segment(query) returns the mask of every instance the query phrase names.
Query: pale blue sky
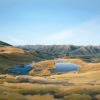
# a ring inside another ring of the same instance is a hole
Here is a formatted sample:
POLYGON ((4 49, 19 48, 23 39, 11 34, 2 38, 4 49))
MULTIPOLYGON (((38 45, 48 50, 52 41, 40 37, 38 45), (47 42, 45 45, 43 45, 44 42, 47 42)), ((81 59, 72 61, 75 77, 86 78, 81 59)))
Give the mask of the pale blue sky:
POLYGON ((33 44, 31 45, 42 44, 49 45, 56 44, 65 44, 84 45, 100 45, 100 0, 0 0, 0 40, 7 42, 13 45, 18 45, 33 44))

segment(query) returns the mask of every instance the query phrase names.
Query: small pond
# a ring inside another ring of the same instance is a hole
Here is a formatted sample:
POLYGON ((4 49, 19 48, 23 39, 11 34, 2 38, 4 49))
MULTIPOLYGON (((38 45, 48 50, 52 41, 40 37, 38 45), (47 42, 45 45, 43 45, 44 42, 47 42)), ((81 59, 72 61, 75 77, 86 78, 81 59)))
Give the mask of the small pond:
POLYGON ((11 72, 16 72, 20 74, 26 74, 30 69, 31 71, 31 66, 27 65, 26 65, 22 68, 23 67, 18 67, 18 66, 13 68, 9 68, 8 71, 11 72))
POLYGON ((77 70, 82 67, 78 65, 73 63, 67 62, 59 62, 61 63, 57 63, 55 64, 56 68, 54 69, 50 69, 51 74, 52 73, 61 72, 68 72, 72 71, 77 70))
POLYGON ((37 61, 33 60, 32 59, 32 63, 35 63, 37 61))
POLYGON ((44 69, 34 69, 36 70, 32 70, 35 72, 40 72, 44 69))
POLYGON ((64 58, 54 58, 54 60, 59 60, 64 58))
POLYGON ((20 65, 14 65, 14 68, 9 68, 8 70, 9 72, 13 72, 21 74, 26 74, 30 69, 31 71, 31 66, 34 65, 35 61, 33 59, 32 63, 28 63, 24 65, 18 64, 20 65))
POLYGON ((43 65, 37 65, 37 67, 43 67, 47 68, 47 66, 43 65))
POLYGON ((18 68, 22 66, 23 65, 15 65, 14 68, 18 68))

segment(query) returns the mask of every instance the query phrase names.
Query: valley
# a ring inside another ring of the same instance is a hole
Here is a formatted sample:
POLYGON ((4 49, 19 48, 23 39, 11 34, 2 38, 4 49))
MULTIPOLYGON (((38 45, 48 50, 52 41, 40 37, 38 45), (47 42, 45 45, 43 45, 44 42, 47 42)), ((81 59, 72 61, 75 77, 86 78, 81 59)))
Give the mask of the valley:
POLYGON ((66 55, 62 53, 57 53, 57 54, 50 51, 51 52, 43 52, 45 51, 40 52, 39 50, 24 49, 15 47, 2 42, 4 44, 0 46, 0 96, 0 100, 100 100, 100 71, 99 52, 91 54, 78 55, 78 54, 71 56, 66 55), (15 73, 17 72, 12 69, 14 68, 19 71, 21 67, 21 72, 23 68, 28 68, 27 72, 23 73, 15 73), (55 70, 57 67, 58 66, 58 70, 52 73, 51 70, 55 70), (13 71, 12 72, 8 71, 9 69, 13 71), (73 71, 73 67, 75 68, 73 71), (68 69, 71 68, 70 70, 68 69))
POLYGON ((100 0, 0 0, 0 100, 100 100, 100 0))

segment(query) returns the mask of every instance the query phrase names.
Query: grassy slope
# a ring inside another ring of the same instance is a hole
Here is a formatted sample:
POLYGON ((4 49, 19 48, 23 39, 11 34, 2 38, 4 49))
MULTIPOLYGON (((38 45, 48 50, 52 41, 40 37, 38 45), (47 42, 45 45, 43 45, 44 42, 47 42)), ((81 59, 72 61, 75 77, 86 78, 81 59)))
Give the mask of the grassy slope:
MULTIPOLYGON (((44 76, 42 76, 38 74, 39 76, 21 75, 16 76, 10 75, 0 75, 0 100, 38 100, 100 100, 100 70, 97 68, 100 68, 99 63, 88 63, 78 59, 63 59, 62 61, 69 61, 80 65, 84 67, 80 70, 66 73, 54 75, 44 76), (88 69, 88 66, 92 66, 92 70, 88 69)), ((44 61, 36 63, 35 68, 37 64, 38 65, 43 64, 41 65, 46 65, 50 68, 54 66, 50 66, 55 63, 58 60, 50 60, 48 61, 44 61)), ((34 66, 33 67, 34 69, 34 66)))
POLYGON ((100 80, 99 73, 100 75, 100 70, 96 71, 93 71, 81 73, 72 72, 68 73, 64 73, 59 75, 44 76, 40 77, 41 76, 36 76, 22 75, 17 76, 5 75, 0 75, 0 84, 1 82, 0 89, 0 99, 2 100, 2 98, 5 100, 12 100, 16 99, 17 98, 18 100, 22 99, 21 100, 56 100, 91 100, 92 97, 92 100, 100 100, 100 80), (12 98, 13 96, 13 99, 12 98))
POLYGON ((15 53, 24 54, 25 53, 24 50, 20 49, 22 48, 18 48, 11 46, 0 46, 0 54, 4 53, 7 54, 15 53))
POLYGON ((3 73, 9 73, 7 72, 8 68, 14 68, 12 67, 16 64, 24 64, 29 63, 33 60, 37 61, 41 59, 40 58, 35 56, 36 55, 33 55, 24 51, 23 49, 19 48, 17 48, 8 44, 4 42, 1 42, 0 40, 0 74, 3 73))
POLYGON ((100 53, 94 54, 89 54, 83 55, 85 54, 77 55, 78 54, 74 55, 75 54, 66 55, 65 53, 59 54, 61 53, 56 54, 58 53, 54 52, 53 53, 48 51, 48 53, 40 51, 35 51, 34 53, 34 50, 26 50, 26 51, 35 56, 40 58, 42 60, 51 60, 55 58, 59 58, 72 59, 81 59, 87 62, 100 62, 100 53))

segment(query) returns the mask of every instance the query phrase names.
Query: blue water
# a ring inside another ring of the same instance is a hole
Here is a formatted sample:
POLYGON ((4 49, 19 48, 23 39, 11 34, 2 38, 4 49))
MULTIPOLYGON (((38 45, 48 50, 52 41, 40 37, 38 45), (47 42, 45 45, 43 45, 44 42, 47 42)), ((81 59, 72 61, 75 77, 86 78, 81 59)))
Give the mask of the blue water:
POLYGON ((21 65, 15 65, 14 68, 22 67, 21 66, 21 65))
POLYGON ((30 69, 31 71, 31 66, 26 64, 27 65, 24 65, 23 69, 21 65, 15 65, 14 68, 11 68, 7 70, 10 72, 15 72, 21 74, 26 74, 30 69))
POLYGON ((36 65, 39 67, 45 67, 46 68, 48 66, 42 65, 36 65))
POLYGON ((35 72, 40 72, 44 69, 34 69, 36 70, 32 70, 35 72))
POLYGON ((59 60, 64 58, 54 58, 54 60, 59 60))
POLYGON ((33 61, 32 59, 32 63, 35 63, 34 59, 33 61))
POLYGON ((68 72, 76 70, 79 70, 77 69, 82 67, 78 65, 73 63, 67 62, 59 62, 61 63, 57 63, 55 64, 56 68, 54 69, 50 69, 51 74, 52 73, 61 72, 68 72))
POLYGON ((20 65, 14 65, 14 68, 9 68, 8 71, 11 72, 15 72, 21 74, 26 74, 30 69, 31 71, 31 66, 34 65, 35 61, 33 59, 32 63, 28 63, 24 65, 25 66, 18 64, 20 65))

